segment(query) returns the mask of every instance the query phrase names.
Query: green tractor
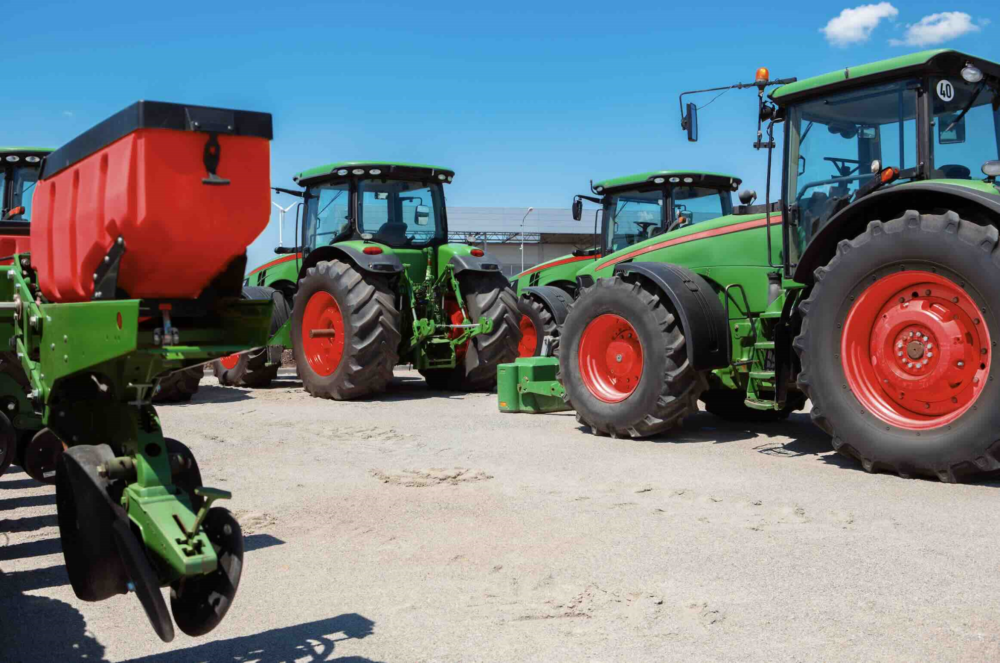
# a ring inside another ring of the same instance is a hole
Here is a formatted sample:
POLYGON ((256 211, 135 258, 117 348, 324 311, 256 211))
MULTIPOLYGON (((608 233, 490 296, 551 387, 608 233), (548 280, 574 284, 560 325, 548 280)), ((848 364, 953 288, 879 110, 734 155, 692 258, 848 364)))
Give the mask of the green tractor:
MULTIPOLYGON (((948 482, 1000 467, 1000 445, 995 440, 1000 423, 1000 385, 991 359, 1000 336, 1000 194, 995 179, 1000 173, 1000 65, 950 50, 934 50, 842 70, 801 81, 772 81, 764 68, 754 82, 730 87, 758 87, 759 115, 756 148, 768 150, 768 186, 774 128, 783 128, 782 201, 765 204, 756 218, 724 217, 677 233, 678 239, 647 239, 624 254, 607 256, 583 269, 577 278, 581 292, 563 324, 559 367, 566 398, 576 410, 580 421, 596 433, 637 437, 665 432, 697 409, 698 398, 728 410, 731 418, 758 419, 760 413, 784 413, 812 400, 811 419, 831 436, 835 450, 860 461, 865 470, 934 476, 948 482), (767 99, 764 89, 780 84, 767 99)), ((697 107, 689 102, 682 121, 690 140, 697 140, 697 107)))
POLYGON ((223 385, 262 387, 276 377, 282 349, 291 347, 304 388, 313 396, 338 400, 356 399, 383 391, 391 379, 394 365, 409 363, 419 370, 431 388, 471 391, 493 389, 498 365, 515 359, 520 335, 515 294, 501 272, 500 262, 474 246, 449 243, 444 188, 455 177, 452 170, 433 166, 380 162, 343 162, 312 168, 294 177, 303 190, 275 189, 302 198, 296 217, 299 246, 275 249, 285 256, 252 270, 244 283, 244 298, 275 301, 271 340, 266 347, 216 361, 214 371, 223 385))
POLYGON ((663 170, 627 176, 591 184, 592 196, 578 195, 573 198, 572 211, 574 220, 581 221, 583 212, 582 201, 586 200, 601 206, 595 213, 595 246, 539 264, 517 275, 511 281, 517 291, 522 337, 519 347, 519 357, 541 356, 545 337, 558 338, 570 304, 578 293, 576 277, 581 270, 605 256, 618 253, 639 242, 656 237, 667 240, 676 231, 732 213, 732 192, 738 188, 741 179, 728 175, 693 171, 663 170), (603 221, 598 234, 598 213, 603 221))
POLYGON ((239 299, 248 246, 268 222, 270 114, 152 102, 137 102, 57 150, 1 150, 0 167, 5 195, 0 240, 6 254, 0 262, 0 332, 7 340, 0 356, 0 474, 15 461, 33 478, 56 485, 57 518, 67 573, 76 597, 92 603, 135 592, 156 633, 166 642, 174 638, 174 624, 189 636, 205 635, 221 622, 233 601, 242 575, 243 541, 239 524, 230 512, 213 504, 231 494, 205 486, 193 452, 181 442, 165 437, 152 401, 158 383, 173 373, 264 343, 271 314, 270 304, 239 299), (169 610, 162 588, 169 587, 169 610))

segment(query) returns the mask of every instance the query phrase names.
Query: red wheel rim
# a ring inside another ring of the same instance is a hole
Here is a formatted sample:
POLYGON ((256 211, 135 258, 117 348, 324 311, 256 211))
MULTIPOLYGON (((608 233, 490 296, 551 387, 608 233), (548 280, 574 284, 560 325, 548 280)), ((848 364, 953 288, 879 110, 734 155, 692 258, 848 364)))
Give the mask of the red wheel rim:
POLYGON ((332 295, 324 291, 318 291, 311 296, 306 305, 302 320, 301 343, 306 360, 312 370, 318 375, 327 376, 333 373, 339 365, 344 354, 344 323, 338 304, 332 295))
POLYGON ((990 367, 990 334, 975 302, 963 288, 946 277, 926 271, 904 271, 878 280, 857 297, 844 323, 841 344, 841 361, 848 386, 866 409, 884 422, 908 430, 933 429, 952 423, 964 414, 979 398, 986 383, 990 367))
POLYGON ((634 392, 641 378, 643 366, 643 352, 637 333, 630 323, 620 316, 612 314, 602 314, 590 322, 584 330, 580 341, 579 358, 579 367, 583 383, 592 394, 601 401, 612 403, 623 401, 634 392))
POLYGON ((235 353, 224 357, 220 359, 220 362, 223 367, 228 370, 234 369, 238 364, 240 357, 240 353, 235 353))
MULTIPOLYGON (((459 305, 456 299, 449 297, 445 300, 445 312, 451 325, 460 325, 465 324, 465 318, 459 305)), ((456 347, 456 362, 463 362, 468 348, 468 341, 456 347)), ((456 338, 462 334, 465 330, 458 328, 452 328, 449 335, 452 339, 456 338)))
POLYGON ((522 316, 520 320, 519 325, 522 337, 518 347, 520 357, 530 357, 535 355, 537 349, 538 339, 537 329, 531 319, 527 316, 522 316))

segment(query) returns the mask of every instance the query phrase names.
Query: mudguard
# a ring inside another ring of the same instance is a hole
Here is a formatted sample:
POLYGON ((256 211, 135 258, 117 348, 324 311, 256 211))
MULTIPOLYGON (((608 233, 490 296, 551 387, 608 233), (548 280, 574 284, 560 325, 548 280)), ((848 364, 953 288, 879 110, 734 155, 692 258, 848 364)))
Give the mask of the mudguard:
POLYGON ((551 313, 557 326, 562 326, 568 313, 569 307, 573 301, 571 296, 563 289, 553 286, 531 286, 523 289, 521 293, 520 298, 529 297, 538 299, 551 313))
POLYGON ((452 266, 456 275, 466 271, 491 272, 501 273, 500 261, 489 254, 485 254, 480 257, 469 255, 456 255, 451 258, 449 262, 452 266))
POLYGON ((688 349, 689 361, 696 370, 724 368, 730 364, 730 332, 726 312, 716 293, 704 278, 682 266, 666 263, 621 263, 615 266, 614 273, 630 280, 634 278, 641 278, 652 282, 667 296, 680 318, 688 349))
POLYGON ((398 256, 393 253, 384 251, 376 255, 370 255, 352 246, 346 245, 334 245, 309 252, 300 269, 299 279, 303 276, 308 268, 314 266, 319 262, 335 259, 341 259, 345 258, 360 269, 379 274, 398 274, 402 272, 404 267, 398 256))

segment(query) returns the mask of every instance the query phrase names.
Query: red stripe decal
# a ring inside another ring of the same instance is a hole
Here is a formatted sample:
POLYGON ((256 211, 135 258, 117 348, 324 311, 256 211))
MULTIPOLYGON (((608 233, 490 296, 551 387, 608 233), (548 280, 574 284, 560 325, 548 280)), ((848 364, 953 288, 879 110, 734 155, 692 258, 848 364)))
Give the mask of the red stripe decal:
MULTIPOLYGON (((767 218, 749 221, 692 234, 661 242, 634 250, 624 255, 613 258, 595 267, 595 271, 600 270, 637 256, 668 247, 702 239, 754 229, 763 227, 767 225, 767 218)), ((770 220, 771 225, 781 225, 781 216, 773 216, 770 220)))
POLYGON ((275 265, 283 263, 289 261, 301 258, 303 254, 299 253, 299 254, 290 255, 282 258, 277 259, 273 261, 260 266, 249 273, 248 276, 252 275, 258 272, 269 268, 275 265))
POLYGON ((517 275, 517 278, 528 275, 541 270, 561 265, 584 260, 596 260, 601 258, 600 254, 595 256, 581 256, 568 258, 549 263, 545 263, 529 269, 517 275))

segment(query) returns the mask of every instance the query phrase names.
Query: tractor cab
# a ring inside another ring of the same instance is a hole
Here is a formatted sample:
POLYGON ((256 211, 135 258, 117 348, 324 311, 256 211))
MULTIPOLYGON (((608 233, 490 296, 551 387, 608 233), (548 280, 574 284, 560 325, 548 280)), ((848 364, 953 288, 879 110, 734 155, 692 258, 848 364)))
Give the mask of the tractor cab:
MULTIPOLYGON (((591 190, 601 198, 586 198, 601 205, 603 220, 600 239, 601 254, 608 255, 648 239, 702 222, 728 215, 733 213, 732 192, 738 188, 741 180, 730 175, 685 171, 655 171, 608 180, 595 184, 591 190)), ((583 210, 579 195, 574 203, 574 218, 580 219, 583 210)))
POLYGON ((52 150, 45 148, 17 147, 0 147, 0 192, 2 192, 2 206, 0 206, 0 257, 6 257, 28 249, 29 224, 31 219, 33 191, 38 180, 43 158, 52 150))
POLYGON ((423 250, 447 243, 447 227, 443 184, 453 181, 454 171, 433 166, 378 162, 340 162, 305 171, 295 177, 295 181, 304 187, 305 213, 301 240, 304 253, 351 240, 373 245, 367 252, 374 252, 376 244, 389 249, 402 260, 414 281, 422 280, 431 251, 423 250))
POLYGON ((907 194, 925 198, 936 187, 946 187, 956 199, 970 196, 973 191, 996 197, 995 178, 1000 172, 1000 65, 952 51, 940 50, 923 52, 783 85, 771 95, 778 108, 775 114, 786 121, 784 194, 791 231, 787 236, 791 267, 800 262, 807 249, 833 219, 867 197, 906 185, 907 194))
POLYGON ((341 162, 299 173, 294 180, 306 188, 305 195, 306 207, 303 234, 304 249, 313 249, 343 241, 360 240, 378 243, 391 248, 419 248, 446 242, 447 235, 443 184, 451 182, 455 174, 451 170, 428 166, 366 162, 341 162))

